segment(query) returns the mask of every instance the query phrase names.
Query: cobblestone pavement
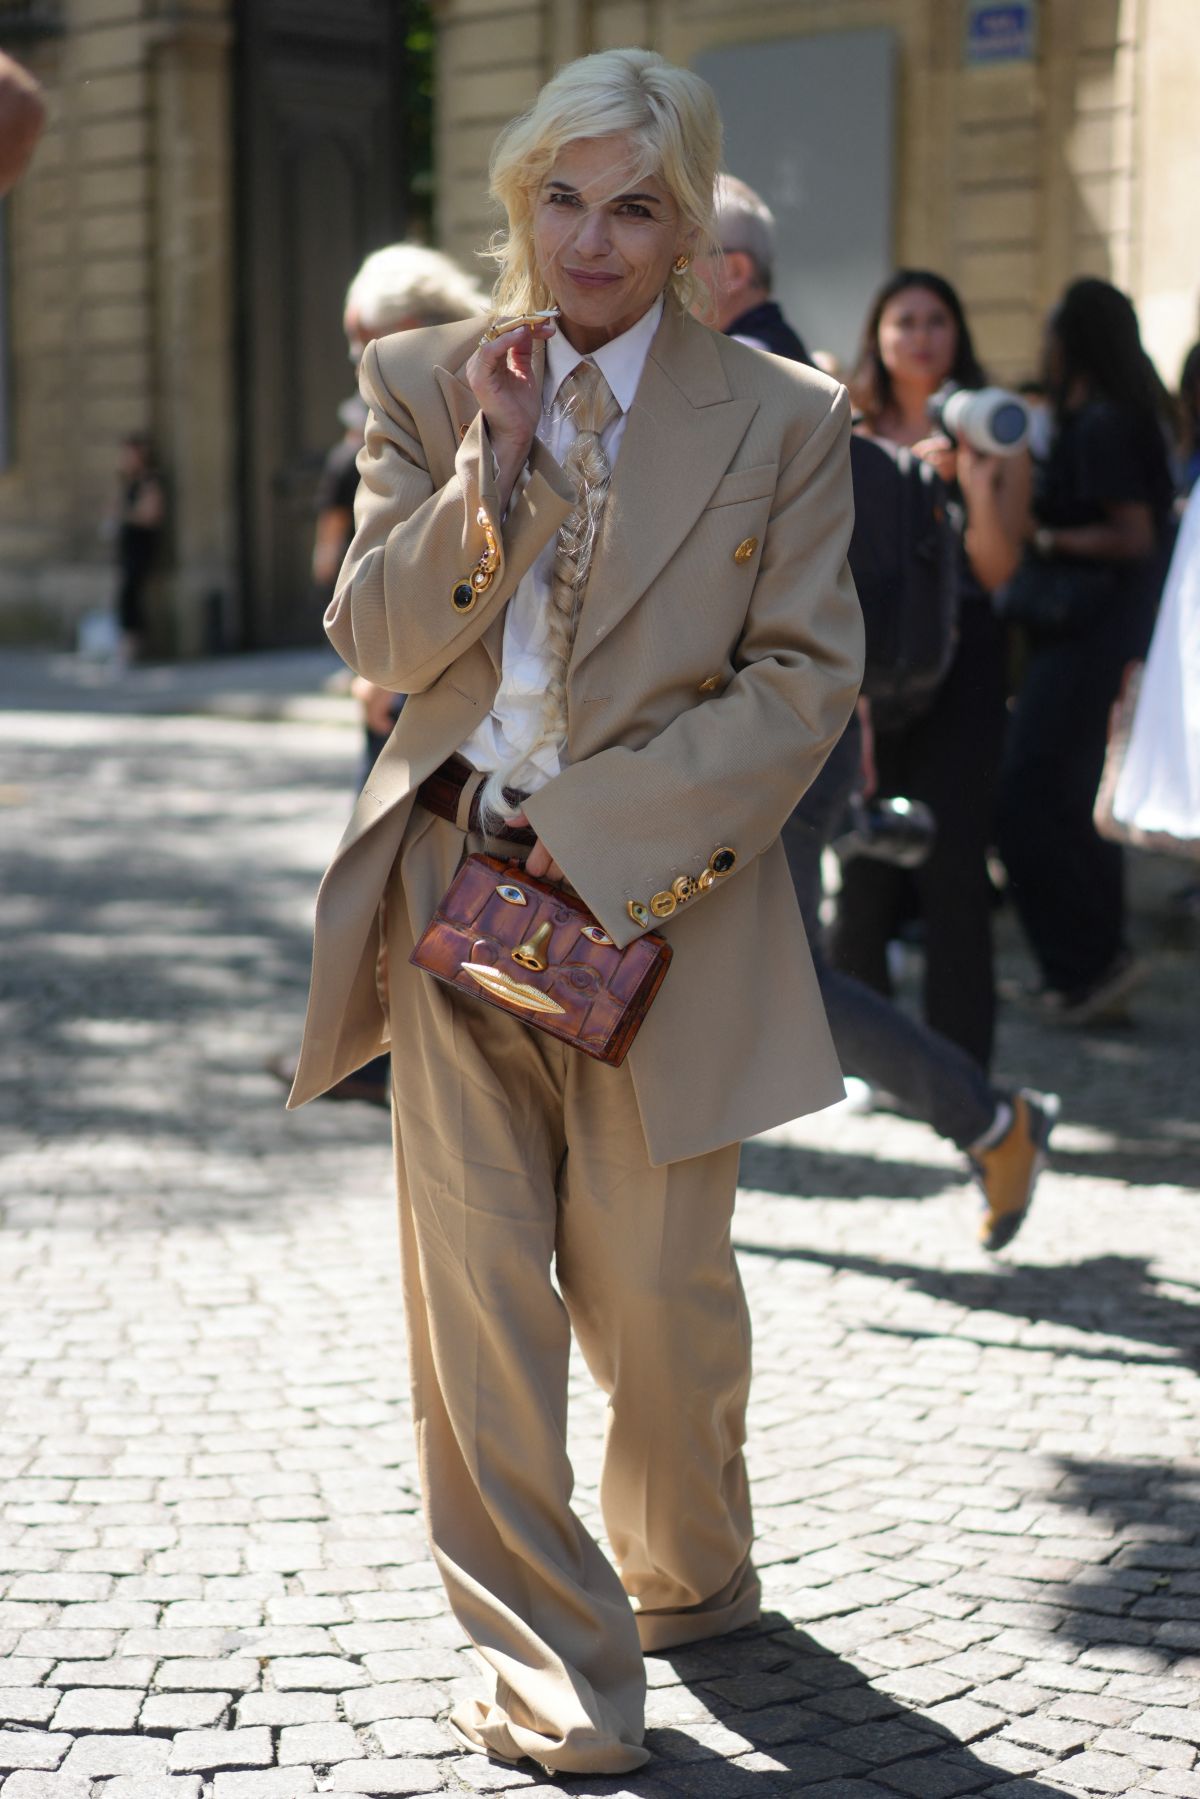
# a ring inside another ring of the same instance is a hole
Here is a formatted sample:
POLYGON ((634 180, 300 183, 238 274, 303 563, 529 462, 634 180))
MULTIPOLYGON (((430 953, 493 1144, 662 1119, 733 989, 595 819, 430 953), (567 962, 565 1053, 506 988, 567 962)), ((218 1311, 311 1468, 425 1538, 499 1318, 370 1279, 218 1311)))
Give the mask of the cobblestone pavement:
MULTIPOLYGON (((1157 960, 1140 1030, 1063 1039, 1006 1020, 1002 1064, 1064 1094, 1058 1153, 1019 1244, 998 1263, 973 1247, 974 1205, 957 1157, 913 1122, 836 1112, 747 1146, 737 1235, 757 1332, 751 1450, 767 1608, 762 1630, 649 1662, 651 1765, 628 1782, 548 1781, 458 1753, 441 1720, 473 1670, 424 1551, 407 1409, 386 1122, 377 1110, 322 1104, 287 1118, 263 1057, 292 1044, 301 1008, 313 882, 346 813, 354 734, 290 724, 11 712, 0 718, 6 1157, 3 1167, 0 1504, 0 1799, 293 1799, 310 1792, 393 1794, 536 1791, 662 1799, 802 1792, 816 1799, 1113 1793, 1200 1795, 1200 1332, 1196 1186, 1197 978, 1194 947, 1178 936, 1157 960)), ((572 1420, 584 1511, 592 1523, 602 1407, 579 1369, 572 1420)), ((1142 936, 1166 937, 1163 897, 1184 870, 1142 865, 1142 936)))

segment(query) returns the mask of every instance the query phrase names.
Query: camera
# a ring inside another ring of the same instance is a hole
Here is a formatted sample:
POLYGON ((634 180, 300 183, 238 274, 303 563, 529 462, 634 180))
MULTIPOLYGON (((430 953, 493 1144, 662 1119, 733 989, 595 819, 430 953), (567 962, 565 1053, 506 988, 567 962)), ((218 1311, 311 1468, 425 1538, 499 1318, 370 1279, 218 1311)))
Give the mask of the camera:
POLYGON ((831 846, 843 862, 855 856, 864 856, 900 867, 912 869, 923 865, 932 850, 936 833, 935 818, 930 808, 922 802, 901 797, 858 799, 851 800, 844 829, 831 846))
POLYGON ((1030 434, 1030 412, 1024 401, 1015 393, 996 387, 987 387, 978 390, 956 389, 948 384, 929 400, 927 410, 931 421, 954 442, 965 442, 978 453, 999 456, 1013 456, 1026 447, 1030 434))

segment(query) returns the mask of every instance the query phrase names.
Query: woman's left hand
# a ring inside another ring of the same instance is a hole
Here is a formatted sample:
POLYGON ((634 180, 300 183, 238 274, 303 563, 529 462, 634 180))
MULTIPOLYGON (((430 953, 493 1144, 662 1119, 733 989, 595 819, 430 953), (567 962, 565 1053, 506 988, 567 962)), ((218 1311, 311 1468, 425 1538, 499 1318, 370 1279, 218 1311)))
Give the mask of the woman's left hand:
MULTIPOLYGON (((525 866, 528 873, 534 877, 560 883, 565 880, 564 872, 539 838, 530 850, 525 866)), ((518 826, 528 828, 529 822, 524 812, 520 812, 508 822, 518 826)))
POLYGON ((957 478, 969 513, 973 503, 984 502, 997 491, 1000 458, 977 451, 968 444, 964 443, 959 446, 957 453, 957 478))

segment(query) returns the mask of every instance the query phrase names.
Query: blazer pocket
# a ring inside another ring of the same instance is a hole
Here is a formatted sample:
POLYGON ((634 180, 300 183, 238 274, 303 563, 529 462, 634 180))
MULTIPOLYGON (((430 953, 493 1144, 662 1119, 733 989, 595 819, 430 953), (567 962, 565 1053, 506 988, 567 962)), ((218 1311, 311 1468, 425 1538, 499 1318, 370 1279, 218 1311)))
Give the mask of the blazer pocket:
POLYGON ((778 482, 779 472, 777 464, 763 464, 731 472, 721 480, 707 504, 707 510, 773 495, 778 482))

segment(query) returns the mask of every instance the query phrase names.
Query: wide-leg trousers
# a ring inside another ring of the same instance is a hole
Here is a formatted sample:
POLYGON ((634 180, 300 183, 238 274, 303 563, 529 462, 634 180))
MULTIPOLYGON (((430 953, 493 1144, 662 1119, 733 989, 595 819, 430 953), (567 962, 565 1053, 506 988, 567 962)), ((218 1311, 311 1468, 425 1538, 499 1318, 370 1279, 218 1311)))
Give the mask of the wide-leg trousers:
POLYGON ((478 1747, 566 1772, 622 1773, 643 1765, 644 1650, 666 1648, 754 1623, 760 1610, 743 1444, 750 1371, 750 1324, 730 1241, 738 1146, 665 1167, 650 1166, 630 1073, 597 1064, 498 1009, 456 994, 409 964, 408 953, 468 849, 491 847, 417 808, 388 888, 385 920, 403 1278, 421 1484, 431 1544, 456 1617, 494 1675, 494 1693, 457 1710, 454 1723, 478 1747), (615 1570, 571 1508, 573 1478, 565 1444, 571 1330, 609 1403, 600 1501, 615 1570))

